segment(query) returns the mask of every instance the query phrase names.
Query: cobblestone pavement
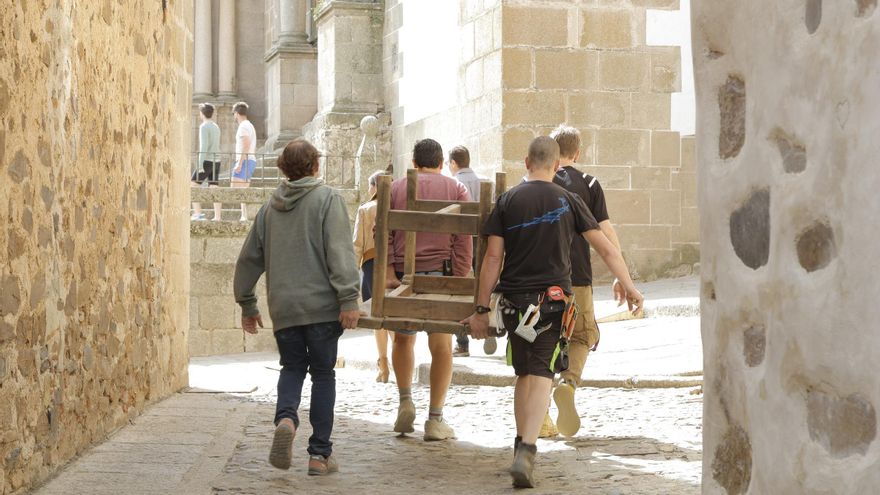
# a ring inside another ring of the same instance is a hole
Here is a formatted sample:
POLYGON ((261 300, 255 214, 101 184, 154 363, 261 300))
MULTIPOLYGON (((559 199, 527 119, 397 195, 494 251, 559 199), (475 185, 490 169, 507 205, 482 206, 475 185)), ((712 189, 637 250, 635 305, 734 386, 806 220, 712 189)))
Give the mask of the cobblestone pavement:
MULTIPOLYGON (((512 388, 503 387, 452 387, 445 412, 446 419, 456 430, 458 441, 425 443, 421 438, 421 427, 427 414, 428 388, 416 387, 413 396, 419 411, 416 434, 400 438, 390 431, 398 406, 395 386, 375 383, 366 374, 352 370, 339 370, 335 451, 342 467, 339 475, 321 479, 309 478, 305 473, 307 439, 311 432, 305 415, 296 439, 294 465, 288 473, 274 470, 265 463, 272 435, 271 421, 274 409, 272 395, 252 398, 261 402, 245 422, 243 436, 220 476, 211 484, 218 493, 363 493, 389 494, 442 493, 477 490, 481 493, 507 493, 513 491, 506 471, 512 456, 511 442, 515 433, 512 415, 512 388)), ((580 437, 539 442, 539 488, 532 493, 683 494, 699 492, 701 457, 701 397, 686 389, 623 390, 619 389, 580 389, 577 396, 584 423, 580 437)))
MULTIPOLYGON (((506 470, 511 460, 513 435, 512 388, 453 386, 444 415, 459 435, 457 441, 427 443, 421 440, 421 427, 427 414, 428 388, 416 387, 412 392, 419 411, 416 434, 400 438, 390 431, 398 404, 395 385, 375 383, 371 374, 349 368, 338 371, 337 421, 333 439, 342 472, 326 478, 307 477, 305 448, 310 431, 306 412, 295 442, 293 467, 287 472, 272 469, 266 461, 272 433, 274 394, 181 394, 156 405, 134 422, 66 468, 57 478, 35 493, 43 495, 61 493, 140 493, 333 494, 393 494, 475 492, 488 494, 513 492, 506 470)), ((577 438, 539 441, 538 488, 528 493, 667 494, 698 494, 701 468, 701 396, 688 389, 580 389, 576 397, 585 424, 577 438)), ((259 390, 266 390, 275 373, 264 368, 259 390)), ((308 404, 308 381, 303 404, 308 404)))

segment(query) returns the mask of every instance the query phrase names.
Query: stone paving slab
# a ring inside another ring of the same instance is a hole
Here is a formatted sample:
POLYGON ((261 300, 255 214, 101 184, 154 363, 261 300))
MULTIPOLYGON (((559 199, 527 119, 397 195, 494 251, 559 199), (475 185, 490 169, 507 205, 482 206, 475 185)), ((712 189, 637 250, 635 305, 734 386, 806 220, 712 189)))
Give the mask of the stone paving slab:
MULTIPOLYGON (((258 364, 246 369, 231 359, 227 364, 213 364, 211 373, 222 378, 230 374, 227 367, 239 374, 246 373, 259 391, 235 396, 224 394, 179 394, 148 409, 144 415, 64 469, 57 478, 35 492, 40 495, 65 493, 196 494, 225 493, 258 494, 316 493, 339 494, 486 493, 513 493, 506 470, 510 461, 514 434, 511 387, 451 386, 444 416, 457 432, 457 441, 428 443, 420 440, 429 397, 428 387, 415 385, 412 396, 417 408, 416 433, 402 438, 391 432, 398 401, 395 385, 375 383, 372 374, 350 368, 337 370, 335 451, 342 465, 340 474, 324 478, 308 477, 305 472, 310 386, 308 379, 304 388, 301 428, 297 435, 293 468, 285 472, 272 469, 266 461, 271 439, 277 372, 258 364), (180 432, 184 411, 188 411, 193 429, 187 433, 180 432)), ((640 389, 636 390, 581 388, 575 397, 585 425, 577 437, 539 441, 539 488, 529 493, 698 494, 701 472, 701 426, 702 396, 686 389, 640 389)))

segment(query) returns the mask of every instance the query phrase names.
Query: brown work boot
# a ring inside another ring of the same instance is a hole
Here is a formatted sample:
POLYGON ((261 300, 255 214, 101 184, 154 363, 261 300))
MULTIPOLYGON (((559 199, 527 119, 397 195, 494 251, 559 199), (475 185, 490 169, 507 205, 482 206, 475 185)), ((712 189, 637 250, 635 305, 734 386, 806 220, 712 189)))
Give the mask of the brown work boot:
POLYGON ((377 362, 378 371, 378 375, 376 381, 380 383, 388 383, 390 373, 389 366, 388 358, 380 358, 377 362))
POLYGON ((296 429, 292 421, 288 419, 282 419, 276 427, 269 457, 270 464, 276 468, 285 470, 290 469, 292 453, 292 446, 295 435, 296 429))
POLYGON ((512 477, 514 487, 521 488, 535 488, 535 482, 533 474, 535 458, 537 450, 536 446, 520 442, 520 443, 515 455, 514 461, 509 471, 512 477))
POLYGON ((457 343, 456 346, 453 351, 453 357, 468 357, 470 356, 469 351, 469 346, 461 346, 457 343))
POLYGON ((311 455, 308 464, 308 475, 313 476, 322 476, 337 472, 340 469, 334 456, 325 457, 320 455, 311 455))

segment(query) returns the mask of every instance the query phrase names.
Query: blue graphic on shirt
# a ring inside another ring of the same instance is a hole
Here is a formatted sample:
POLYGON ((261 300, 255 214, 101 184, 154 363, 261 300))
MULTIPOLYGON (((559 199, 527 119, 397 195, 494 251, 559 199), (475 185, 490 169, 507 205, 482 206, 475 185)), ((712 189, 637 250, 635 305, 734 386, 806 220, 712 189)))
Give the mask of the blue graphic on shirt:
POLYGON ((507 228, 508 231, 513 229, 529 227, 545 223, 549 223, 551 224, 559 222, 562 216, 571 210, 570 206, 564 197, 560 197, 559 200, 562 205, 561 207, 548 212, 528 222, 521 224, 512 226, 507 228))

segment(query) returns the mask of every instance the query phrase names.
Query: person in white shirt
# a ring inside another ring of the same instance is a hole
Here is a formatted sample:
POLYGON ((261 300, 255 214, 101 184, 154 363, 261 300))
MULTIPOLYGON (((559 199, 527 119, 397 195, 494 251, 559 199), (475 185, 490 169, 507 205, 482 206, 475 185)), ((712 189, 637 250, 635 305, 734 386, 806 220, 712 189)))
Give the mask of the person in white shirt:
MULTIPOLYGON (((244 102, 238 102, 233 107, 234 115, 239 124, 236 134, 235 155, 231 175, 231 187, 249 187, 249 182, 256 168, 256 157, 255 153, 257 140, 255 128, 247 117, 249 106, 244 102)), ((241 203, 241 221, 247 221, 246 203, 241 203)))

